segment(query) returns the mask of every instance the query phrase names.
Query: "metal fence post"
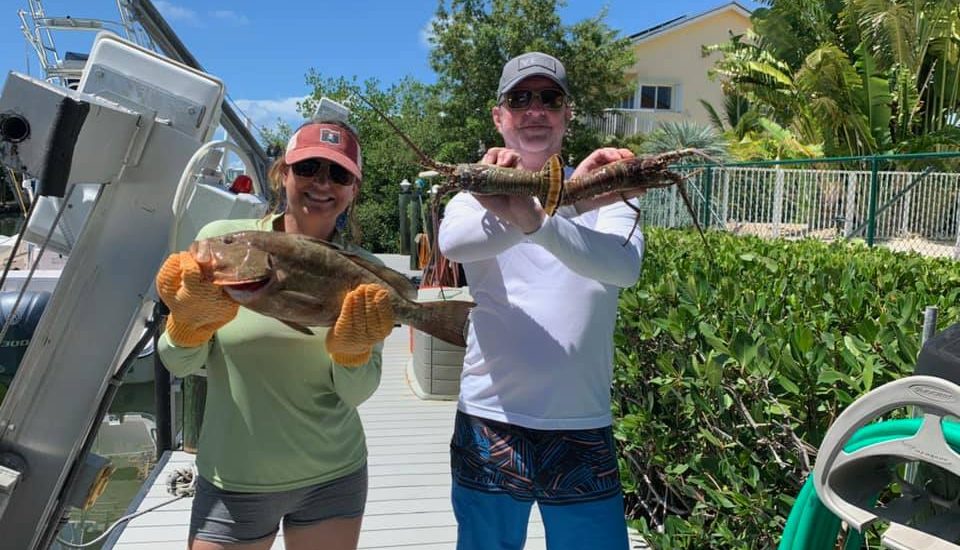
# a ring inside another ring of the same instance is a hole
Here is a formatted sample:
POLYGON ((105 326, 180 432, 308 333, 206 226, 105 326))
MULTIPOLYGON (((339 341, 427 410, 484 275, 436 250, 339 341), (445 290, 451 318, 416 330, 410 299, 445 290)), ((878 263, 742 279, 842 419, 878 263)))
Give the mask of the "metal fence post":
POLYGON ((784 172, 778 164, 775 169, 775 184, 773 200, 772 227, 773 237, 777 239, 780 235, 780 227, 782 222, 783 210, 784 186, 784 172))
POLYGON ((701 218, 701 227, 706 228, 710 227, 711 218, 710 214, 712 189, 712 167, 707 167, 703 172, 703 177, 706 181, 702 187, 704 196, 704 207, 701 218))
MULTIPOLYGON (((676 213, 678 206, 677 193, 676 186, 670 186, 670 200, 669 204, 670 206, 668 214, 668 227, 673 228, 677 226, 676 217, 676 213)), ((678 185, 684 185, 682 183, 678 185)))
POLYGON ((721 217, 722 229, 726 230, 729 213, 730 177, 729 168, 722 168, 722 204, 721 217))
POLYGON ((957 214, 957 219, 956 224, 957 228, 956 235, 957 235, 956 242, 953 254, 953 258, 956 260, 960 260, 960 194, 958 194, 957 203, 958 203, 957 214))
POLYGON ((849 172, 847 179, 848 183, 847 188, 845 204, 845 213, 843 238, 849 238, 855 226, 855 219, 857 210, 856 207, 858 176, 858 172, 849 172))
POLYGON ((879 192, 879 185, 878 166, 879 162, 876 156, 870 157, 871 167, 871 176, 869 200, 867 233, 866 237, 867 245, 871 247, 874 246, 877 222, 876 216, 877 210, 877 204, 879 192))

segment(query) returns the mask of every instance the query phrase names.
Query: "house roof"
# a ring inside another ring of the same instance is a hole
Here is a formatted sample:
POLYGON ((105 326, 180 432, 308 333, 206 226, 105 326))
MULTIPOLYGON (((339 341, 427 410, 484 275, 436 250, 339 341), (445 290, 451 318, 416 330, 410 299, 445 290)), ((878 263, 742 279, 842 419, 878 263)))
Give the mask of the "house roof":
POLYGON ((738 12, 749 18, 752 12, 737 1, 732 1, 719 6, 694 15, 684 15, 645 29, 628 37, 634 44, 645 41, 653 37, 682 28, 696 21, 710 16, 719 12, 731 9, 738 12))

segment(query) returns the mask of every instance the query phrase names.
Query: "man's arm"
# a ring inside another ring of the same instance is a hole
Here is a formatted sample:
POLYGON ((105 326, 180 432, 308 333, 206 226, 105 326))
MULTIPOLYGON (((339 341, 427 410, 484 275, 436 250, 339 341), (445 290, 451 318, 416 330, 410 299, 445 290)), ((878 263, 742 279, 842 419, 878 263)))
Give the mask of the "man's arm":
POLYGON ((555 216, 546 220, 540 229, 528 236, 531 242, 538 244, 555 256, 571 270, 582 276, 622 288, 635 284, 639 277, 644 247, 643 234, 638 228, 634 231, 635 213, 625 204, 620 203, 602 207, 597 213, 598 219, 594 228, 586 227, 566 218, 555 216))
POLYGON ((525 235, 512 224, 506 223, 497 216, 483 207, 470 193, 459 193, 447 204, 438 234, 439 248, 447 258, 461 263, 479 261, 492 258, 523 240, 525 235))
MULTIPOLYGON (((631 150, 622 148, 603 148, 593 151, 576 169, 570 178, 585 176, 588 172, 610 163, 636 157, 631 150)), ((594 210, 626 199, 637 197, 643 194, 646 190, 636 190, 624 193, 614 192, 582 200, 573 205, 579 214, 594 210)))
MULTIPOLYGON (((490 195, 484 196, 459 193, 446 205, 438 236, 439 246, 442 253, 452 260, 463 263, 493 258, 523 240, 525 226, 533 230, 541 224, 540 217, 545 215, 532 197, 520 197, 504 195, 490 195)), ((512 168, 518 166, 520 158, 516 152, 508 148, 497 147, 488 149, 480 163, 512 168)))

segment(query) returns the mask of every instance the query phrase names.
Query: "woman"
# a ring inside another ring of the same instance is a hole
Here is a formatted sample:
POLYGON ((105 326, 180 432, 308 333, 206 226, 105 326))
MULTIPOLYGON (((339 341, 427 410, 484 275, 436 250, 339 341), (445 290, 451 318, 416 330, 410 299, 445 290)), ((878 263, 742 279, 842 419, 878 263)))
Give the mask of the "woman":
MULTIPOLYGON (((201 281, 199 268, 188 252, 170 255, 157 276, 158 292, 171 311, 158 351, 163 362, 175 376, 191 374, 206 365, 208 384, 206 407, 196 463, 199 475, 190 526, 190 550, 236 549, 255 550, 270 548, 282 522, 287 550, 314 548, 356 549, 367 492, 366 444, 356 407, 370 396, 379 385, 381 370, 381 342, 394 326, 386 290, 376 285, 363 285, 347 294, 336 326, 307 335, 231 302, 217 286, 201 281)), ((283 156, 270 168, 270 182, 285 208, 260 220, 223 220, 204 226, 197 238, 205 238, 242 230, 272 230, 306 235, 338 243, 380 264, 374 256, 345 241, 337 221, 350 216, 362 180, 360 147, 354 132, 343 123, 311 121, 294 132, 283 156)))

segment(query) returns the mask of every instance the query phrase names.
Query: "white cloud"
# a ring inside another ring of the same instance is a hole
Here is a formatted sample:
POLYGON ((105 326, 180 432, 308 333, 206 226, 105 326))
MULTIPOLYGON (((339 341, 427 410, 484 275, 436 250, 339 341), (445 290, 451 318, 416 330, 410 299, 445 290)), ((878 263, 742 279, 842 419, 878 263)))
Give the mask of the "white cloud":
POLYGON ((199 19, 196 12, 190 9, 170 2, 165 0, 157 0, 153 3, 165 18, 171 21, 181 21, 193 24, 199 24, 199 19))
POLYGON ((429 49, 433 46, 430 41, 435 35, 433 31, 433 24, 437 21, 437 17, 433 15, 420 30, 419 35, 421 45, 429 49))
POLYGON ((249 24, 249 19, 244 15, 231 10, 215 10, 210 12, 211 16, 223 22, 238 26, 249 24))
POLYGON ((295 128, 302 122, 303 118, 297 110, 297 103, 303 101, 306 97, 290 97, 279 99, 238 99, 234 102, 244 115, 250 119, 255 125, 261 128, 272 128, 276 126, 278 119, 283 120, 295 128))

